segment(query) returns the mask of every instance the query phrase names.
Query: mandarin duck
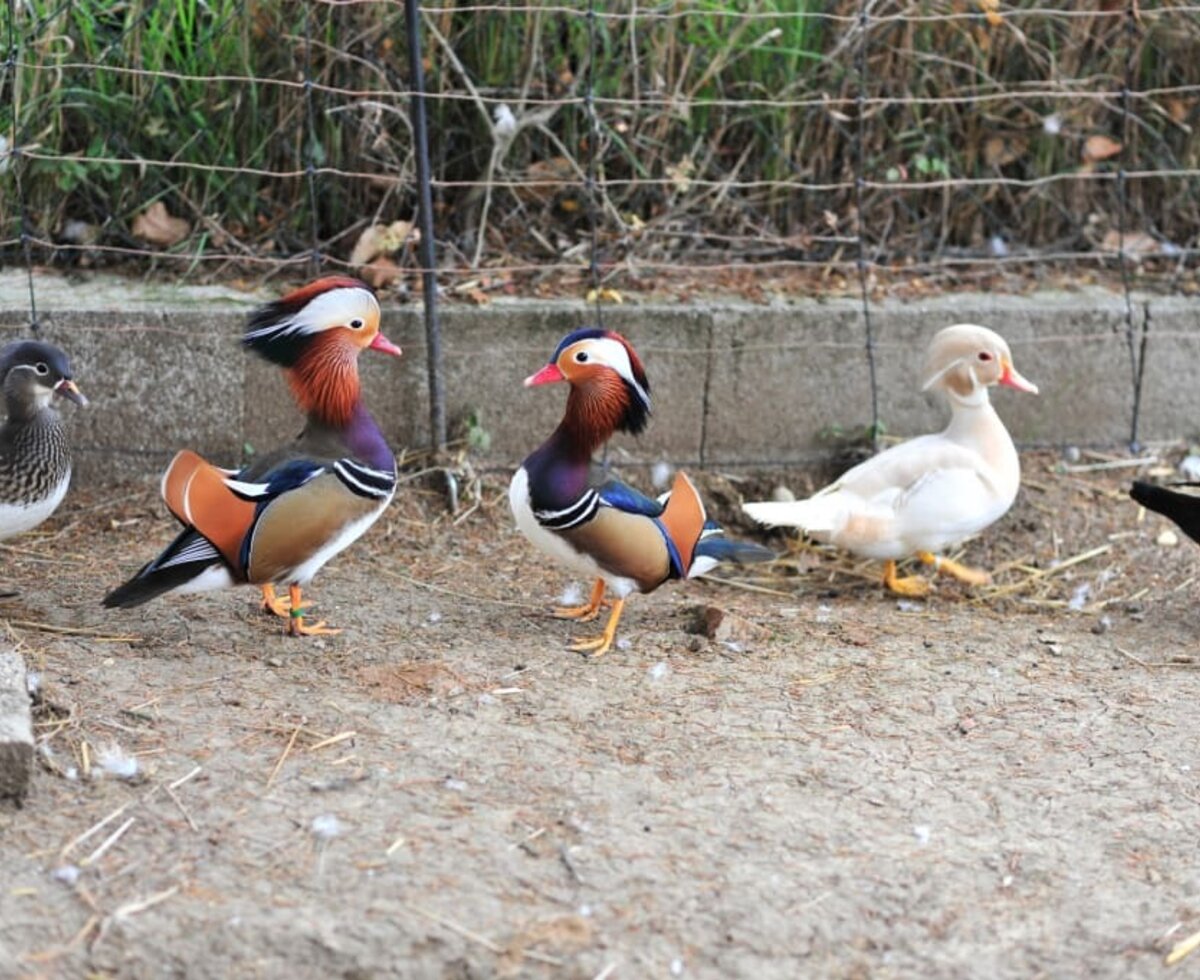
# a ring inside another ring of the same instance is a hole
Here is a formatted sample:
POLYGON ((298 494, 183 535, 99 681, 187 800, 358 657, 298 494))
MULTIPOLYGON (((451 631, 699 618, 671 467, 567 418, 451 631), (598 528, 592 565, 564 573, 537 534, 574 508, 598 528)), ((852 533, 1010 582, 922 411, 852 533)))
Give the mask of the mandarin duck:
POLYGON ((725 539, 719 526, 706 518, 705 508, 692 482, 682 472, 677 474, 671 491, 657 501, 614 479, 604 482, 592 476, 592 454, 619 429, 635 435, 644 430, 651 408, 648 380, 637 354, 625 338, 614 332, 588 327, 565 336, 545 366, 524 381, 526 387, 566 381, 571 386, 563 419, 550 438, 526 458, 511 480, 509 498, 517 526, 536 547, 570 569, 595 580, 589 601, 581 606, 555 609, 556 617, 586 621, 595 619, 604 605, 612 608, 602 635, 576 640, 571 649, 598 657, 611 649, 626 597, 634 591, 649 593, 668 580, 696 577, 723 560, 742 562, 771 560, 776 556, 764 547, 725 539), (604 597, 607 588, 615 595, 610 604, 604 597))
POLYGON ((986 573, 941 557, 937 553, 985 529, 1008 511, 1019 489, 1020 467, 1015 445, 989 400, 988 387, 999 384, 1036 395, 1038 388, 1015 371, 1008 346, 999 335, 981 326, 962 324, 943 329, 931 341, 922 390, 940 390, 950 402, 951 420, 944 432, 921 436, 895 446, 850 469, 834 483, 803 501, 746 503, 742 507, 751 518, 765 525, 799 527, 818 539, 862 556, 885 561, 883 584, 905 597, 926 595, 930 584, 920 576, 897 577, 896 560, 914 555, 937 570, 974 586, 991 581, 986 573))
POLYGON ((306 425, 297 440, 238 471, 219 469, 187 449, 176 456, 162 477, 163 500, 185 528, 163 552, 103 600, 107 607, 134 607, 165 593, 190 593, 244 584, 261 587, 263 610, 288 619, 291 635, 336 634, 324 622, 305 624, 302 589, 322 566, 362 535, 380 517, 396 490, 396 464, 386 441, 361 399, 358 354, 368 349, 399 357, 402 351, 380 333, 380 307, 368 285, 349 277, 326 277, 258 309, 250 318, 242 345, 283 369, 295 401, 306 414, 306 425), (275 586, 288 586, 289 598, 277 597, 275 586))
MULTIPOLYGON (((1129 495, 1143 507, 1166 517, 1178 526, 1192 540, 1200 543, 1200 496, 1188 493, 1182 493, 1141 481, 1134 481, 1129 495)), ((1197 486, 1195 482, 1180 482, 1175 486, 1197 486)))
POLYGON ((0 429, 0 542, 36 527, 52 514, 64 498, 71 478, 71 454, 62 419, 52 405, 55 397, 64 397, 83 407, 88 403, 73 380, 68 356, 57 347, 40 341, 17 341, 0 348, 0 386, 3 390, 7 417, 0 429))

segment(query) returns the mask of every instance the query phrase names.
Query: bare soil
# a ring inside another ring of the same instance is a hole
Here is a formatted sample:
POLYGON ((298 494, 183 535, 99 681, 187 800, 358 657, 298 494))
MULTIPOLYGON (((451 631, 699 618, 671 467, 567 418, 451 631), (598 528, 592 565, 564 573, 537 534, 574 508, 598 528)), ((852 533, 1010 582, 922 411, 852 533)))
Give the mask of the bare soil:
MULTIPOLYGON (((311 592, 319 613, 346 631, 328 640, 288 640, 247 591, 162 601, 122 615, 101 610, 98 599, 174 534, 151 491, 72 495, 51 524, 3 549, 2 583, 23 591, 0 614, 39 681, 39 767, 25 807, 0 811, 0 976, 160 978, 808 977, 1156 977, 1171 946, 1200 928, 1196 706, 1200 696, 1199 613, 1192 607, 1200 549, 1156 543, 1167 522, 1140 512, 1122 493, 1130 472, 1061 474, 1056 457, 1026 457, 1026 485, 1015 511, 966 550, 965 561, 1003 570, 980 592, 943 580, 928 602, 900 603, 866 578, 876 570, 809 547, 728 583, 678 583, 629 603, 620 647, 598 661, 565 651, 565 642, 590 628, 548 617, 567 582, 513 531, 501 480, 484 483, 479 507, 454 519, 415 482, 362 543, 322 572, 311 592), (717 641, 692 633, 697 605, 732 613, 733 633, 717 641)), ((769 488, 712 475, 704 483, 716 499, 769 488)))

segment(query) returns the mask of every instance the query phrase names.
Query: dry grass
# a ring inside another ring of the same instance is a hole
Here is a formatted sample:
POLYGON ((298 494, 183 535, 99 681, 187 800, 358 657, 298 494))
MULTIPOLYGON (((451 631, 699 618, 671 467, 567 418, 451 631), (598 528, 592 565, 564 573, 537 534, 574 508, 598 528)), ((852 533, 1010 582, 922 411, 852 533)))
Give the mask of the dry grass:
MULTIPOLYGON (((594 216, 602 260, 622 287, 636 287, 639 263, 811 261, 844 268, 856 256, 858 217, 851 181, 857 174, 887 186, 867 188, 861 222, 871 256, 882 265, 988 254, 997 236, 1015 253, 1109 252, 1119 217, 1113 179, 1025 187, 999 184, 921 188, 944 178, 1028 180, 1053 174, 1196 168, 1198 102, 1186 87, 1200 83, 1196 18, 1159 4, 1130 22, 1120 4, 1102 4, 1085 17, 1030 13, 1037 0, 1004 4, 1001 16, 985 17, 985 3, 874 4, 867 42, 855 24, 858 0, 819 4, 758 0, 751 4, 696 0, 659 16, 626 2, 603 5, 592 39, 583 13, 530 7, 482 12, 444 3, 424 19, 427 73, 432 102, 438 231, 443 261, 456 267, 524 267, 525 274, 485 273, 461 284, 467 296, 542 282, 535 267, 554 263, 584 270, 594 216), (592 146, 580 98, 590 82, 598 99, 599 136, 592 146), (1130 102, 1074 94, 1119 91, 1128 83, 1133 91, 1185 88, 1130 102), (584 189, 591 157, 605 189, 594 207, 584 189), (494 127, 493 111, 501 101, 513 112, 512 130, 494 127), (842 185, 833 191, 795 190, 796 183, 842 185), (855 98, 895 100, 865 103, 861 134, 855 98), (1107 139, 1099 159, 1086 148, 1107 139)), ((145 250, 132 229, 137 215, 156 200, 191 224, 191 234, 170 249, 173 273, 228 278, 231 266, 260 271, 313 245, 344 263, 365 226, 413 216, 414 163, 405 91, 404 25, 399 4, 114 2, 79 5, 39 1, 0 9, 0 39, 11 27, 20 67, 0 74, 0 130, 12 144, 54 159, 13 159, 0 175, 0 236, 15 255, 22 195, 32 236, 59 249, 35 249, 38 259, 72 263, 138 263, 120 249, 145 250), (312 164, 366 176, 321 175, 317 181, 205 169, 211 166, 297 172, 312 164), (324 87, 385 94, 371 99, 316 89, 310 109, 304 89, 266 84, 307 77, 324 87), (156 79, 142 69, 180 71, 192 80, 156 79), (249 76, 263 81, 195 81, 206 76, 249 76), (168 159, 194 170, 141 163, 168 159)), ((1194 245, 1200 222, 1194 178, 1131 180, 1124 229, 1187 249, 1194 245)), ((392 257, 410 272, 416 261, 409 242, 392 257)), ((826 275, 807 288, 838 288, 826 275)))

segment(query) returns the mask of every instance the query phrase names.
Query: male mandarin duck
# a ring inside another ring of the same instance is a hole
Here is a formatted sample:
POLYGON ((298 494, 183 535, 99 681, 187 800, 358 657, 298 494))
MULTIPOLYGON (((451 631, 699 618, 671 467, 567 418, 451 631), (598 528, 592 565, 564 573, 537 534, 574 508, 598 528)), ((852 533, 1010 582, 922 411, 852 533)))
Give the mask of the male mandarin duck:
POLYGON ((897 577, 896 560, 915 555, 924 563, 971 585, 989 582, 987 573, 938 557, 937 553, 985 529, 1008 511, 1018 492, 1020 471, 1018 455, 1009 434, 989 401, 988 388, 997 384, 1036 394, 1038 389, 1015 370, 1007 343, 997 334, 981 326, 962 324, 943 329, 932 339, 922 390, 942 390, 951 405, 951 420, 944 432, 918 437, 888 449, 846 472, 842 477, 807 500, 791 502, 756 502, 744 504, 745 513, 763 525, 800 527, 814 537, 864 557, 885 560, 884 585, 903 596, 923 596, 930 590, 927 581, 919 576, 897 577))
MULTIPOLYGON (((1178 526, 1192 540, 1200 543, 1200 497, 1189 493, 1182 493, 1140 481, 1135 481, 1130 491, 1131 497, 1142 506, 1166 517, 1178 526)), ((1174 485, 1179 486, 1197 486, 1195 482, 1183 482, 1174 485)))
POLYGON ((395 492, 396 462, 372 416, 362 404, 357 361, 367 348, 398 357, 402 352, 379 332, 380 307, 368 285, 349 277, 328 277, 316 281, 252 313, 242 344, 283 369, 293 395, 308 419, 297 440, 237 471, 219 469, 187 449, 176 456, 162 478, 163 499, 185 528, 161 554, 103 600, 107 607, 134 607, 162 594, 198 592, 247 583, 261 587, 264 610, 288 619, 292 635, 336 634, 324 622, 305 624, 301 590, 322 566, 362 535, 383 512, 395 492), (276 585, 289 587, 289 599, 276 598, 276 585))
POLYGON ((703 503, 689 478, 678 472, 671 493, 656 501, 617 480, 593 480, 591 454, 619 429, 636 435, 644 429, 650 412, 649 384, 639 357, 626 339, 614 332, 588 327, 566 335, 545 367, 525 380, 526 387, 566 381, 571 387, 563 420, 547 441, 527 457, 510 482, 510 502, 518 527, 535 546, 569 568, 596 581, 589 600, 584 606, 555 609, 555 616, 586 621, 596 619, 602 606, 611 605, 611 613, 601 636, 577 640, 571 649, 598 657, 611 649, 626 597, 634 591, 649 593, 668 580, 695 577, 725 559, 741 562, 771 560, 775 554, 760 546, 727 540, 715 523, 707 520, 703 503), (610 588, 616 597, 609 604, 603 596, 610 588))
POLYGON ((17 341, 0 348, 0 378, 6 409, 6 420, 0 428, 0 542, 36 527, 53 513, 66 495, 71 476, 71 454, 63 423, 52 403, 56 397, 64 397, 83 407, 88 403, 73 380, 68 356, 57 347, 40 341, 17 341))

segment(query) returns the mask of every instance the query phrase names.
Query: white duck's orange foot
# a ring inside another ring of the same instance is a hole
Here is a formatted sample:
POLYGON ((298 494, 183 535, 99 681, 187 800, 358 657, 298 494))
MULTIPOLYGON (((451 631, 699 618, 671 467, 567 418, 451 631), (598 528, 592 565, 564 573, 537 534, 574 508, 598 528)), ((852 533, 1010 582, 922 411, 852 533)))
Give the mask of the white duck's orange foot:
POLYGON ((932 565, 937 573, 948 575, 960 581, 970 585, 978 586, 990 584, 992 580, 990 574, 982 570, 969 567, 949 559, 934 555, 928 552, 918 552, 917 556, 923 563, 932 565))
POLYGON ((262 596, 260 608, 265 613, 271 614, 285 619, 289 617, 291 607, 289 598, 278 597, 272 584, 261 585, 262 596))
POLYGON ((891 591, 899 595, 912 598, 926 597, 930 591, 930 583, 920 576, 909 576, 903 577, 897 576, 896 561, 887 561, 885 565, 883 584, 891 591))
POLYGON ((617 627, 623 609, 624 599, 616 599, 611 604, 612 610, 603 632, 600 636, 583 638, 573 641, 569 648, 574 652, 586 653, 593 658, 597 658, 607 653, 614 643, 617 627))
POLYGON ((557 607, 553 610, 553 614, 556 618, 583 621, 590 621, 597 618, 601 609, 610 607, 611 603, 604 599, 605 583, 603 579, 597 579, 588 602, 582 606, 564 607, 557 607))

